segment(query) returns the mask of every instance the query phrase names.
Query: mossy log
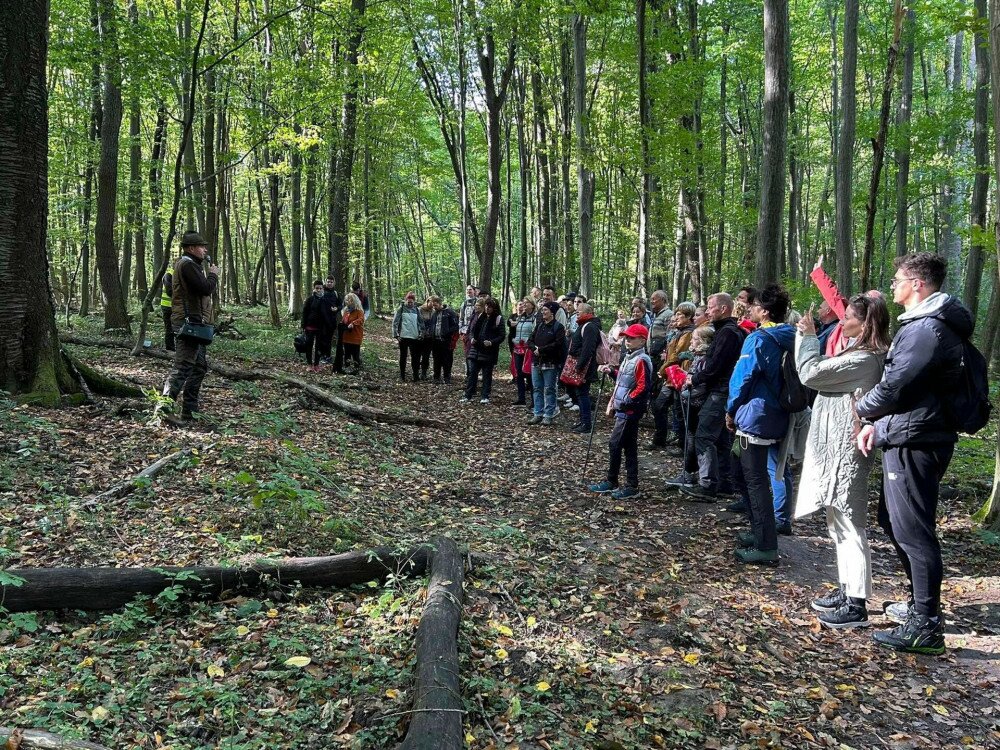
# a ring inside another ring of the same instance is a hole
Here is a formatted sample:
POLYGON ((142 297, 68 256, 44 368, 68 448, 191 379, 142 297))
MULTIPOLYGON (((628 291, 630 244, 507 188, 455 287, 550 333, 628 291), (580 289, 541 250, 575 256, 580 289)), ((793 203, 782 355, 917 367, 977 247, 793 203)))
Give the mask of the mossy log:
POLYGON ((0 726, 0 748, 16 748, 20 750, 109 750, 107 747, 86 741, 69 739, 44 731, 0 726))
POLYGON ((244 568, 213 566, 150 568, 17 568, 4 571, 22 582, 18 585, 0 585, 0 603, 9 612, 65 609, 95 611, 121 608, 140 594, 155 596, 169 587, 178 586, 190 597, 206 599, 218 598, 225 592, 256 592, 270 589, 277 585, 299 584, 310 587, 344 587, 384 579, 390 575, 421 575, 426 571, 430 549, 420 545, 403 555, 384 548, 325 557, 261 559, 244 568))
POLYGON ((436 537, 429 542, 433 551, 430 564, 430 579, 416 639, 416 678, 411 722, 400 750, 460 750, 465 747, 463 724, 464 711, 460 687, 457 638, 464 598, 464 561, 455 542, 448 537, 436 537))

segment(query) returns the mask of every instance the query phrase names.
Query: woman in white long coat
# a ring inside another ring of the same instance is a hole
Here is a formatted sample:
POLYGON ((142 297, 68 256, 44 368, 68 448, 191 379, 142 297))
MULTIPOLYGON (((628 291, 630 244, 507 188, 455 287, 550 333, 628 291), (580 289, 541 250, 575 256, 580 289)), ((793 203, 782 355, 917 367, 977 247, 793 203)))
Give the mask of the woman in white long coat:
POLYGON ((795 512, 797 518, 825 508, 829 536, 835 542, 840 586, 834 594, 818 598, 811 603, 823 625, 835 628, 861 627, 869 624, 866 603, 871 594, 871 571, 870 552, 866 534, 868 482, 874 454, 866 458, 856 447, 857 419, 854 407, 857 398, 879 382, 889 344, 889 315, 884 298, 877 291, 852 298, 848 303, 843 323, 844 336, 852 341, 846 350, 835 356, 823 356, 816 333, 811 310, 799 323, 795 349, 797 370, 802 383, 818 392, 813 406, 795 512))

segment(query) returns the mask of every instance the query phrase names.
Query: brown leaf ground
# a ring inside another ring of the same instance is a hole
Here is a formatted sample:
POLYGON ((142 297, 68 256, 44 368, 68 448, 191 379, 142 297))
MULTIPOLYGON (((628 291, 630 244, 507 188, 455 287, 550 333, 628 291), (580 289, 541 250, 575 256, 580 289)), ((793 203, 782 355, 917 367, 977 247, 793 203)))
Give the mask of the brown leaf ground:
MULTIPOLYGON (((444 531, 469 548, 474 563, 460 637, 468 745, 477 748, 1000 747, 1000 572, 998 539, 977 531, 968 518, 988 490, 991 457, 984 441, 963 441, 948 480, 957 497, 942 503, 949 651, 941 658, 902 656, 874 648, 869 633, 820 631, 807 603, 835 572, 832 550, 818 518, 797 524, 795 537, 781 539, 782 566, 775 571, 739 568, 730 558, 739 521, 716 506, 693 505, 663 490, 663 479, 678 472, 677 460, 642 450, 643 495, 627 505, 596 498, 583 489, 604 470, 607 423, 599 425, 589 468, 584 466, 586 439, 565 432, 572 415, 560 415, 558 428, 527 427, 501 367, 492 405, 460 405, 457 386, 399 382, 384 322, 372 321, 365 347, 365 376, 303 375, 357 402, 442 417, 454 426, 447 431, 355 424, 274 383, 234 383, 209 375, 203 397, 214 428, 185 430, 148 424, 152 403, 103 404, 60 412, 0 408, 0 541, 8 566, 157 565, 237 561, 256 554, 310 555, 381 544, 404 546, 444 531), (184 445, 211 446, 125 499, 89 509, 82 501, 184 445)), ((0 723, 60 731, 121 748, 393 747, 405 731, 421 592, 418 582, 346 591, 275 590, 267 597, 192 604, 160 597, 112 614, 50 613, 0 623, 0 723), (286 664, 293 655, 311 658, 305 668, 286 664)), ((306 373, 289 355, 289 333, 270 330, 242 322, 250 341, 213 344, 211 355, 233 364, 271 365, 306 373)), ((75 351, 120 377, 158 389, 167 364, 114 350, 77 347, 75 351)), ((886 539, 875 529, 876 604, 899 595, 903 581, 886 539)))

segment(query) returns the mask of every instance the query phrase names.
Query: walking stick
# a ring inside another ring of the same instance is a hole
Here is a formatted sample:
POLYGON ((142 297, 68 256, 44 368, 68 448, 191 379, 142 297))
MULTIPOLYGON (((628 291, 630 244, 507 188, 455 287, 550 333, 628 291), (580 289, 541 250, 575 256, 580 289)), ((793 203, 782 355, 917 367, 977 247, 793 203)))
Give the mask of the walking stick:
MULTIPOLYGON (((594 408, 594 413, 591 417, 592 424, 589 437, 586 457, 581 476, 585 478, 589 463, 597 418, 598 408, 594 408)), ((607 377, 607 373, 602 373, 597 399, 595 403, 595 407, 599 407, 600 403, 600 399, 603 392, 604 384, 607 377)))

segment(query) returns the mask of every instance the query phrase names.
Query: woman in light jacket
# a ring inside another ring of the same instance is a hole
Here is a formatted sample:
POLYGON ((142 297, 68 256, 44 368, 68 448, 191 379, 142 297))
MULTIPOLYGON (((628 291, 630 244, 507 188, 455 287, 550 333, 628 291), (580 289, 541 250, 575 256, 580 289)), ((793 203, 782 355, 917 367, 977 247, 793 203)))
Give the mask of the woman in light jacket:
POLYGON ((868 482, 874 455, 866 457, 856 448, 857 419, 854 406, 857 398, 879 382, 889 344, 889 315, 884 298, 878 292, 853 297, 847 305, 843 325, 844 334, 852 343, 837 356, 823 356, 811 311, 799 321, 795 347, 797 371, 803 384, 818 391, 813 407, 795 513, 797 518, 825 508, 828 532, 836 547, 840 587, 836 592, 812 601, 822 625, 834 628, 863 627, 869 625, 866 603, 871 594, 872 582, 870 552, 866 535, 868 482))

